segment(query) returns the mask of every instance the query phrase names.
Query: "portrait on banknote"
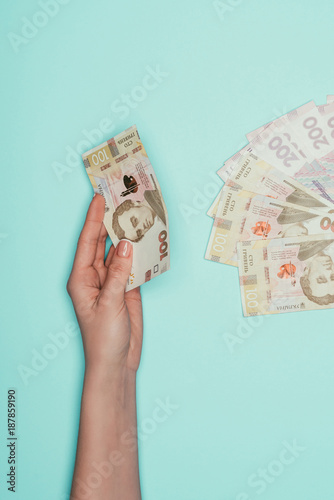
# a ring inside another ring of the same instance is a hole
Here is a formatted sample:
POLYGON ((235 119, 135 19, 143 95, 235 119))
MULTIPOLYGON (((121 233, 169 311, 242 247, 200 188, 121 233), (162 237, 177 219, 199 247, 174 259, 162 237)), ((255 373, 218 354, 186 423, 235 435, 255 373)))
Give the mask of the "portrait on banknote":
POLYGON ((257 241, 240 242, 238 246, 240 259, 239 263, 240 281, 243 305, 245 315, 270 314, 317 309, 334 308, 334 238, 330 235, 315 235, 311 236, 297 236, 293 238, 287 238, 257 241))
POLYGON ((113 215, 112 224, 113 229, 118 239, 128 239, 133 242, 138 242, 144 237, 145 233, 151 229, 158 217, 166 226, 166 216, 160 194, 157 190, 146 190, 143 194, 143 201, 135 201, 128 199, 121 203, 116 209, 113 215))
POLYGON ((300 282, 303 292, 308 299, 320 305, 328 305, 334 302, 334 264, 331 256, 322 251, 314 255, 305 268, 303 274, 300 279, 300 282))

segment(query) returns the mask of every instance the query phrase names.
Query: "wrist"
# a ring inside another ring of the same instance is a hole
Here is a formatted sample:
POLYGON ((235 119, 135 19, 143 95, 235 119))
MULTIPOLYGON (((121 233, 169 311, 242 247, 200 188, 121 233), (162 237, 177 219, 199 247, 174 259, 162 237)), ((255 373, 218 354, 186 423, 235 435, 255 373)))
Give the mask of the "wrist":
POLYGON ((84 379, 84 390, 93 391, 97 394, 100 394, 107 398, 114 403, 116 403, 121 406, 127 407, 135 400, 136 380, 136 372, 125 366, 111 367, 106 367, 100 364, 98 365, 86 364, 84 379))

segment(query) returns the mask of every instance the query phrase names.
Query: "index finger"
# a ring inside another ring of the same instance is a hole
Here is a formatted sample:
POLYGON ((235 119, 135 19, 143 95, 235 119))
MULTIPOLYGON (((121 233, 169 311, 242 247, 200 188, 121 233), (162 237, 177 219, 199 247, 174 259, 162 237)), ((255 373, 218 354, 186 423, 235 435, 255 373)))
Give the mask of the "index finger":
POLYGON ((99 194, 96 194, 93 199, 89 207, 83 228, 79 238, 73 267, 84 268, 92 266, 95 258, 99 236, 104 216, 105 208, 105 204, 103 196, 99 194))

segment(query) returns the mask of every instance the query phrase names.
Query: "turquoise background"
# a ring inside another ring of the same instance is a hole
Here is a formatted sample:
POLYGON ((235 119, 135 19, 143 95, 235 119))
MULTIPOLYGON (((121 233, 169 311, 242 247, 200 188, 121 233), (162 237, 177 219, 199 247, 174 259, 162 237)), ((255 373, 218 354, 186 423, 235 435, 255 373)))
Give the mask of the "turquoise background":
POLYGON ((138 421, 143 437, 140 443, 141 489, 145 500, 309 500, 334 498, 333 310, 262 317, 252 323, 242 317, 237 269, 207 261, 203 258, 212 223, 205 213, 222 183, 215 173, 224 160, 245 144, 244 133, 313 98, 320 105, 334 89, 332 60, 334 3, 330 0, 305 1, 227 0, 219 15, 214 2, 202 0, 136 1, 64 1, 53 18, 35 17, 43 26, 15 52, 7 35, 12 32, 20 36, 25 17, 31 21, 41 9, 37 1, 18 0, 14 3, 1 2, 2 108, 1 144, 2 176, 0 247, 2 257, 0 399, 0 499, 39 500, 63 500, 69 491, 74 460, 84 362, 80 335, 70 338, 67 346, 24 384, 18 366, 30 367, 34 349, 41 353, 50 340, 49 333, 61 332, 76 317, 65 289, 82 223, 93 193, 82 163, 74 157, 60 180, 55 171, 55 161, 66 166, 66 147, 74 148, 85 138, 82 131, 96 129, 105 117, 113 121, 114 129, 102 133, 103 141, 136 122, 161 185, 169 213, 171 246, 171 271, 142 287, 145 322, 144 347, 138 377, 138 421), (6 399, 9 386, 17 389, 18 475, 16 496, 6 490, 6 399), (272 465, 284 448, 283 442, 295 440, 304 450, 287 466, 272 465), (178 406, 164 422, 153 426, 151 418, 158 398, 178 406), (138 89, 147 73, 147 66, 165 73, 160 82, 144 96, 138 89), (250 476, 268 465, 278 474, 270 476, 262 493, 248 482, 250 476), (118 99, 133 92, 142 100, 120 111, 118 99), (226 334, 231 334, 239 342, 229 349, 226 334))

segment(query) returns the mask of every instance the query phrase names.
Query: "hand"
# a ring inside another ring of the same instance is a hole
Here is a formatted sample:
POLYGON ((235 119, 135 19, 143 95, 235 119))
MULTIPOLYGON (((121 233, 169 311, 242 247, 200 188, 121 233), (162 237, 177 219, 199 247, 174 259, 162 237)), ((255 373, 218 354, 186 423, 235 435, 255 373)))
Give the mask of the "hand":
POLYGON ((125 293, 125 288, 131 269, 133 248, 130 242, 121 240, 116 249, 112 245, 105 261, 105 247, 107 232, 103 223, 105 205, 104 198, 97 193, 91 202, 83 229, 79 239, 72 271, 66 288, 72 300, 82 335, 86 364, 86 368, 109 373, 113 375, 128 369, 135 372, 138 368, 141 353, 143 329, 142 308, 140 289, 137 288, 125 293))

